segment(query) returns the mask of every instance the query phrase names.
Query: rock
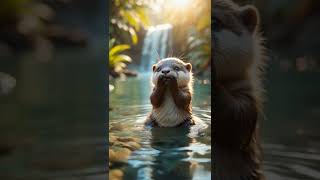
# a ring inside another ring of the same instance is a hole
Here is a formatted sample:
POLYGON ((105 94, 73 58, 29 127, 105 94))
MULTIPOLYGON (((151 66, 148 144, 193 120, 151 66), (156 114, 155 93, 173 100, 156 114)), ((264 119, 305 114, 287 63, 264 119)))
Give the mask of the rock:
POLYGON ((128 159, 131 153, 131 151, 129 149, 125 148, 120 148, 117 150, 109 149, 109 161, 112 162, 127 162, 128 159))
POLYGON ((117 139, 120 141, 124 142, 135 141, 133 142, 137 142, 140 140, 138 138, 130 137, 118 137, 117 139))
POLYGON ((112 131, 122 131, 124 128, 122 124, 118 123, 114 123, 109 126, 111 126, 109 130, 109 132, 112 131))
POLYGON ((109 173, 109 180, 121 180, 123 177, 123 172, 122 171, 118 169, 113 169, 115 170, 111 170, 109 173))
POLYGON ((126 148, 132 151, 139 149, 141 147, 138 143, 134 142, 120 142, 118 141, 114 143, 114 146, 123 147, 121 148, 126 148))
POLYGON ((112 146, 117 139, 115 136, 111 135, 109 135, 109 145, 112 146))
MULTIPOLYGON (((122 179, 123 175, 122 171, 118 169, 111 169, 114 168, 120 168, 126 164, 132 152, 133 151, 138 149, 142 146, 138 143, 140 140, 139 138, 131 137, 120 137, 113 134, 115 133, 111 133, 109 136, 109 152, 108 150, 109 158, 109 168, 110 170, 109 175, 109 179, 113 179, 117 180, 118 179, 122 179)), ((123 129, 121 123, 113 123, 113 124, 109 126, 113 126, 114 127, 109 128, 114 130, 118 128, 119 129, 123 129)))

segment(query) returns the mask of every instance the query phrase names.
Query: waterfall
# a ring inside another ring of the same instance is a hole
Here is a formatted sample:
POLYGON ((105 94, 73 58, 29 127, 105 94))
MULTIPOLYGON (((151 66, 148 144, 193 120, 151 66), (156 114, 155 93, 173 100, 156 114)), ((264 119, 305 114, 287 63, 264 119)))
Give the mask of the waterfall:
POLYGON ((155 26, 149 28, 144 39, 142 53, 141 57, 140 70, 142 72, 150 72, 153 64, 156 63, 159 58, 164 58, 168 56, 168 53, 171 48, 172 44, 172 36, 171 38, 172 25, 168 24, 164 24, 155 26))

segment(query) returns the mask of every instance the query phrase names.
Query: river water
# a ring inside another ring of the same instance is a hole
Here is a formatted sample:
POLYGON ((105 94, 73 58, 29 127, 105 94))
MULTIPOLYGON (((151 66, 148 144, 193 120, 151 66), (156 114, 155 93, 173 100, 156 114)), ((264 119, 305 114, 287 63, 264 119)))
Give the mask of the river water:
POLYGON ((211 175, 211 92, 211 88, 210 84, 204 84, 196 81, 195 86, 195 92, 193 100, 193 114, 210 126, 201 134, 191 134, 188 130, 181 128, 160 128, 148 129, 143 127, 143 123, 151 109, 149 98, 151 88, 150 85, 150 74, 142 74, 136 78, 129 78, 122 82, 119 78, 114 82, 115 90, 110 95, 110 106, 112 110, 109 115, 109 124, 120 123, 125 124, 125 132, 122 131, 116 134, 121 136, 138 136, 141 140, 142 148, 134 152, 129 159, 127 167, 125 170, 125 179, 138 179, 140 180, 147 179, 210 179, 211 175))
POLYGON ((17 54, 14 58, 2 58, 1 71, 9 74, 16 78, 16 88, 6 96, 0 96, 0 168, 0 179, 6 180, 17 179, 106 179, 106 161, 107 157, 106 148, 106 131, 107 107, 105 65, 104 56, 95 49, 62 49, 57 51, 52 61, 46 62, 37 61, 30 53, 17 54))
MULTIPOLYGON (((263 166, 266 177, 271 180, 316 180, 320 178, 320 140, 319 129, 320 107, 319 101, 320 84, 316 83, 319 76, 319 72, 298 72, 294 70, 289 70, 289 72, 283 72, 278 65, 271 62, 268 71, 266 83, 267 95, 267 100, 265 108, 267 118, 261 122, 261 137, 263 146, 264 158, 264 162, 263 166)), ((211 149, 211 133, 209 128, 202 136, 192 138, 188 137, 185 132, 174 129, 164 129, 157 132, 152 132, 149 130, 141 130, 140 126, 147 114, 151 109, 149 99, 149 95, 151 90, 149 80, 146 75, 142 75, 136 78, 129 78, 125 80, 118 79, 114 81, 115 89, 110 95, 110 105, 113 109, 110 113, 110 124, 120 122, 127 125, 127 132, 122 135, 135 135, 142 139, 142 148, 134 153, 130 158, 125 171, 125 175, 126 179, 210 179, 211 149)), ((209 125, 211 125, 211 119, 210 84, 203 84, 196 82, 194 88, 195 94, 193 104, 194 113, 209 125)))

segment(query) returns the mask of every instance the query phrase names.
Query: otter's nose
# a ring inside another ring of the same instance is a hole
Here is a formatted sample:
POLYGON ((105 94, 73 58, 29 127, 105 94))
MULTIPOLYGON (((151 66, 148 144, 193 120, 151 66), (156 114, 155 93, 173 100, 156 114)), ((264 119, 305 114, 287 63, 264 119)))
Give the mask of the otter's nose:
POLYGON ((164 74, 167 74, 171 71, 169 70, 162 70, 161 72, 164 74))

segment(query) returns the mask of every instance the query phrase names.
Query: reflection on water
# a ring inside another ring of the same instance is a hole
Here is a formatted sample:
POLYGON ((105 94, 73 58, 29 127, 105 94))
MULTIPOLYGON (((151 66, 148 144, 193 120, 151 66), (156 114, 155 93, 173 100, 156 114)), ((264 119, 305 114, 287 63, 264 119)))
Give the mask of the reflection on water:
POLYGON ((125 170, 124 179, 137 179, 141 180, 158 179, 210 179, 211 175, 211 110, 210 105, 211 101, 210 94, 210 85, 205 85, 196 83, 195 88, 195 92, 193 104, 193 114, 210 126, 200 135, 193 135, 188 129, 182 128, 158 128, 146 129, 142 127, 147 114, 151 111, 151 106, 149 100, 149 96, 151 88, 148 74, 143 74, 136 78, 130 78, 125 81, 118 80, 114 81, 115 89, 111 94, 110 99, 110 105, 113 109, 109 115, 111 124, 116 122, 120 122, 126 125, 126 132, 120 132, 117 134, 130 135, 134 135, 141 138, 142 148, 134 152, 129 158, 128 165, 125 170))

